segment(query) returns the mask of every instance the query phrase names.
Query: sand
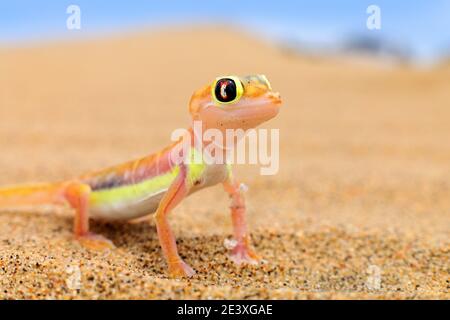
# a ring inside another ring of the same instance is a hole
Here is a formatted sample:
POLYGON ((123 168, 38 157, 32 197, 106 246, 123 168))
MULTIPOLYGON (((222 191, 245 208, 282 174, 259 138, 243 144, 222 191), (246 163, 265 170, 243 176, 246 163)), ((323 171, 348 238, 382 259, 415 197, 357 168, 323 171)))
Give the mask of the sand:
POLYGON ((332 57, 310 57, 289 53, 273 45, 232 30, 211 27, 180 30, 164 30, 92 40, 42 44, 44 45, 0 50, 0 185, 57 180, 125 161, 155 151, 169 142, 172 130, 188 124, 187 105, 191 92, 220 74, 265 73, 286 101, 278 117, 265 127, 281 129, 280 170, 276 176, 260 176, 258 166, 239 166, 236 173, 247 185, 248 218, 256 249, 265 260, 258 266, 235 267, 228 258, 224 241, 230 237, 231 226, 228 211, 228 199, 219 185, 191 196, 174 211, 171 221, 178 239, 180 253, 198 273, 191 279, 168 279, 152 220, 137 224, 92 222, 92 229, 112 239, 118 248, 107 252, 88 251, 71 238, 72 219, 70 210, 38 210, 34 207, 21 212, 5 211, 0 212, 0 298, 13 299, 169 299, 202 298, 369 299, 450 298, 450 70, 448 65, 425 71, 406 66, 384 65, 375 61, 332 57))

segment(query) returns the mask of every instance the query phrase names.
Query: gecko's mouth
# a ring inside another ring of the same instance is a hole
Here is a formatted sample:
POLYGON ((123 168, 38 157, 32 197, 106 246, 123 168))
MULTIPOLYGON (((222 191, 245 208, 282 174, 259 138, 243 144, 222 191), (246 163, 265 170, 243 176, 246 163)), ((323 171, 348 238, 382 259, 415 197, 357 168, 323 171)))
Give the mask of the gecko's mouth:
POLYGON ((219 124, 220 127, 233 128, 246 128, 255 127, 262 123, 267 121, 273 118, 278 114, 280 105, 281 105, 281 100, 279 100, 275 103, 256 103, 249 106, 238 108, 230 112, 229 116, 222 119, 219 124))

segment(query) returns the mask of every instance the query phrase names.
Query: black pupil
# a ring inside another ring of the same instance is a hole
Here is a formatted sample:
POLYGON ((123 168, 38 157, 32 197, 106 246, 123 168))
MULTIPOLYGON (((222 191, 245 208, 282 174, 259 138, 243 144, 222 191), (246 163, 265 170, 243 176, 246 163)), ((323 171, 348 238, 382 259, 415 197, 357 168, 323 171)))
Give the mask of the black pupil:
POLYGON ((215 95, 217 99, 221 102, 228 102, 233 101, 236 97, 237 93, 235 81, 231 79, 222 79, 217 82, 215 89, 215 95))

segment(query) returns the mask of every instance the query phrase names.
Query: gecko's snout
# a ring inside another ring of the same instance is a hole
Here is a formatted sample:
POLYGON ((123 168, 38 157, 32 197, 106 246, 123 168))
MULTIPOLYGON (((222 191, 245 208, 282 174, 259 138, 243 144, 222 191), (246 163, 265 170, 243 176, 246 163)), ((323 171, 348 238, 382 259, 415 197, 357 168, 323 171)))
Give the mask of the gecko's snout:
POLYGON ((270 92, 268 95, 269 99, 271 100, 273 104, 279 107, 281 106, 282 102, 281 96, 280 93, 276 92, 270 92))
POLYGON ((272 97, 276 102, 281 104, 282 101, 281 96, 279 92, 273 92, 272 95, 272 97))

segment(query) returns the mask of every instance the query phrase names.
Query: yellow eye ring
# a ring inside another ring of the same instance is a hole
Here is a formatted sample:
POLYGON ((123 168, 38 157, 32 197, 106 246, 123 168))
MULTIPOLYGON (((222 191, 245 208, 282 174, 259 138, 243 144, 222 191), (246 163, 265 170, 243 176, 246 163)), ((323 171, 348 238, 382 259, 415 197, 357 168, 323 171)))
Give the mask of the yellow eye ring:
POLYGON ((242 97, 244 90, 242 83, 238 77, 234 76, 227 76, 223 77, 218 77, 213 83, 211 87, 211 95, 216 105, 222 105, 231 104, 235 103, 242 97))

